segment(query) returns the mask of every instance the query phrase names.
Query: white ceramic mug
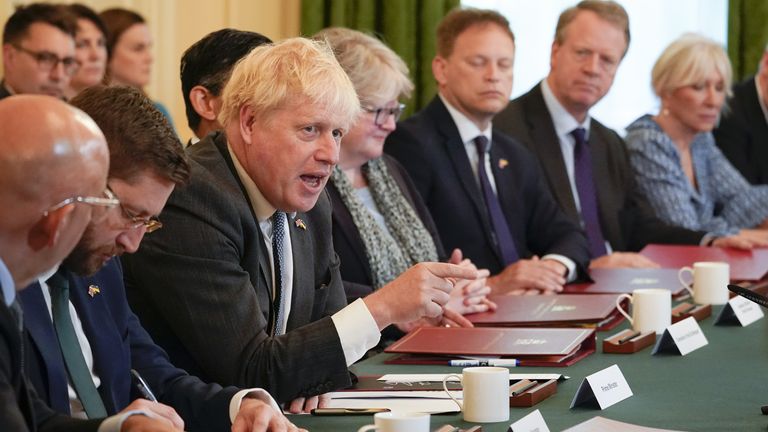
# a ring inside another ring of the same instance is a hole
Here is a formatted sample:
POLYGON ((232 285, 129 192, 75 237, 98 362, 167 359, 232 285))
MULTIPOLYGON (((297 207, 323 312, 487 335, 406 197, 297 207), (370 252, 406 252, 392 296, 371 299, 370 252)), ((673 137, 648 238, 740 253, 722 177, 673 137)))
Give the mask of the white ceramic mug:
POLYGON ((617 297, 616 304, 618 311, 630 321, 634 330, 642 332, 654 331, 658 334, 663 332, 671 323, 671 292, 666 289, 650 288, 648 289, 638 289, 633 291, 632 295, 624 293, 617 297), (632 317, 621 307, 621 302, 626 297, 632 304, 632 317))
POLYGON ((462 375, 452 374, 445 377, 443 381, 443 386, 448 395, 459 407, 463 413, 464 420, 469 422, 486 423, 508 421, 510 416, 509 397, 509 369, 502 367, 470 367, 463 369, 462 375), (447 388, 447 382, 452 376, 461 379, 463 392, 463 403, 456 399, 447 388))
POLYGON ((383 432, 430 432, 430 414, 424 413, 392 412, 382 412, 374 414, 374 424, 361 427, 358 432, 374 431, 383 432))
POLYGON ((724 262, 695 262, 692 267, 682 267, 678 274, 680 282, 691 294, 695 303, 700 304, 711 304, 716 305, 728 303, 729 298, 727 286, 730 282, 729 269, 729 264, 724 262), (694 277, 692 283, 684 281, 684 274, 689 273, 694 277))

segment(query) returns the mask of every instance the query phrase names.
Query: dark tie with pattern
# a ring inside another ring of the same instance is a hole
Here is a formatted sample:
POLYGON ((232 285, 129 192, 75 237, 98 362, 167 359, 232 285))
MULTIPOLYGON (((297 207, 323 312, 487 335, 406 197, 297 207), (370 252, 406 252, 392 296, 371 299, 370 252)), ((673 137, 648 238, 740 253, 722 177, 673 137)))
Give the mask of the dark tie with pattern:
POLYGON ((102 400, 95 386, 89 369, 82 354, 82 349, 78 341, 69 310, 69 282, 63 275, 58 272, 46 281, 50 288, 51 296, 53 321, 70 380, 79 398, 88 417, 92 419, 106 417, 107 413, 102 400))
POLYGON ((284 295, 285 283, 284 242, 284 228, 286 221, 286 213, 278 211, 272 216, 272 244, 274 268, 275 275, 274 280, 274 286, 275 296, 272 310, 276 310, 273 335, 281 335, 285 333, 283 324, 285 311, 285 293, 284 295))
POLYGON ((596 191, 592 171, 591 153, 586 138, 584 128, 576 128, 571 133, 575 140, 576 144, 574 150, 574 172, 576 187, 579 197, 582 218, 589 243, 592 257, 595 258, 605 255, 607 252, 605 243, 599 218, 596 191))
POLYGON ((474 140, 477 149, 478 157, 478 162, 477 171, 484 199, 490 218, 493 230, 493 238, 500 253, 505 266, 520 260, 516 249, 513 238, 496 194, 491 186, 485 166, 485 159, 490 144, 487 138, 482 135, 478 135, 474 140))

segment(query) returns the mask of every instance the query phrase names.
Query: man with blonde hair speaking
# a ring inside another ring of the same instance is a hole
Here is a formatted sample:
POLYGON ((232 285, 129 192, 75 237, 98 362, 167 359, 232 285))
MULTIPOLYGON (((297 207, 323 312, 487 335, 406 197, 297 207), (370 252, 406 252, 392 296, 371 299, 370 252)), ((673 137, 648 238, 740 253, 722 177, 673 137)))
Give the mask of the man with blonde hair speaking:
POLYGON ((393 323, 440 315, 453 283, 448 278, 476 278, 476 271, 442 263, 419 264, 372 294, 347 306, 339 272, 339 262, 332 245, 330 207, 324 187, 339 156, 339 142, 361 110, 353 86, 326 44, 297 38, 255 48, 236 66, 222 96, 223 106, 219 117, 225 131, 210 135, 190 149, 192 183, 175 191, 160 216, 166 228, 146 239, 141 251, 125 259, 126 278, 131 304, 157 342, 166 348, 176 364, 202 377, 227 385, 264 387, 294 413, 322 404, 321 394, 349 385, 348 367, 379 342, 380 330, 393 323))

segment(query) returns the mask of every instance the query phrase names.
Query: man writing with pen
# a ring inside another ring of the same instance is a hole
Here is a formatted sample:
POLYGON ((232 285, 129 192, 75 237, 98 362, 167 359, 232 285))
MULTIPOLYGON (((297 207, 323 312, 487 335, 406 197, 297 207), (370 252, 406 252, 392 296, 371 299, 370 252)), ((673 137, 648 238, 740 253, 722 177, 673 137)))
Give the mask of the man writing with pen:
POLYGON ((184 184, 189 176, 189 167, 181 143, 162 115, 140 91, 125 87, 97 87, 86 90, 72 100, 72 104, 89 114, 103 131, 110 150, 108 189, 120 202, 104 219, 89 225, 78 245, 59 267, 19 294, 24 313, 27 349, 25 372, 39 394, 54 410, 77 417, 97 418, 129 409, 141 409, 167 421, 179 430, 202 431, 298 431, 283 415, 270 395, 261 389, 244 390, 205 383, 170 364, 165 352, 156 345, 142 327, 126 301, 121 266, 116 256, 136 252, 144 235, 162 227, 157 217, 175 186, 184 184))

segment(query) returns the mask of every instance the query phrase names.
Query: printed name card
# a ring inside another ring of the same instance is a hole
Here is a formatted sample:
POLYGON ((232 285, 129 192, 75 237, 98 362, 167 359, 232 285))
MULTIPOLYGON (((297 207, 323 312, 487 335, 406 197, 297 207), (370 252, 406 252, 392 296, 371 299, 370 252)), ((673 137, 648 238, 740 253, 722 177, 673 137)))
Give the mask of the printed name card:
POLYGON ((586 377, 581 383, 571 404, 570 408, 595 401, 601 410, 609 407, 633 395, 633 394, 625 378, 617 365, 613 365, 607 368, 586 377))
POLYGON ((764 317, 764 314, 759 305, 741 296, 735 296, 729 300, 727 304, 723 307, 714 324, 718 325, 735 322, 739 324, 743 327, 748 325, 764 317))
POLYGON ((550 432, 550 431, 543 417, 538 409, 532 412, 510 425, 510 426, 507 432, 550 432))
POLYGON ((707 340, 694 317, 689 317, 668 327, 658 341, 652 352, 654 355, 661 352, 679 352, 680 355, 685 355, 708 344, 707 340))

